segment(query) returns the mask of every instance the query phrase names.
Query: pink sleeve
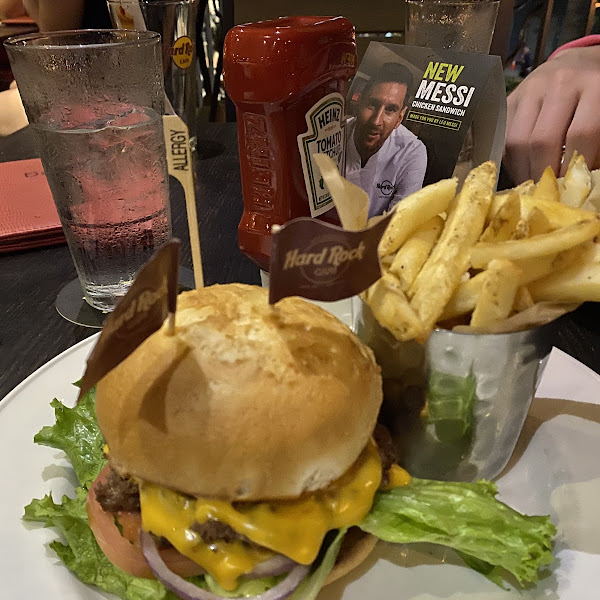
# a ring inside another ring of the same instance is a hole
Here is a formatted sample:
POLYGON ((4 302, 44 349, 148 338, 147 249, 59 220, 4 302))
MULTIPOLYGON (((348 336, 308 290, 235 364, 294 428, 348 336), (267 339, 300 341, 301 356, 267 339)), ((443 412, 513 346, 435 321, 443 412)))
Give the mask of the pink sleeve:
POLYGON ((591 46, 600 45, 600 34, 594 34, 577 39, 567 43, 561 46, 554 51, 550 56, 548 60, 550 60, 562 51, 571 48, 584 47, 591 46))

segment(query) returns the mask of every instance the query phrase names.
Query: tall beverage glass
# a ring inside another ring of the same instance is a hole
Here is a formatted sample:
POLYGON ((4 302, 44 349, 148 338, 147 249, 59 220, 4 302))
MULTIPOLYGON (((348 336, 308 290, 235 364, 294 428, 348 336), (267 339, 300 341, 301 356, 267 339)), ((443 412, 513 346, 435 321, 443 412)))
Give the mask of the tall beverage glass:
POLYGON ((406 44, 416 46, 430 47, 434 49, 445 49, 466 52, 488 53, 490 48, 499 6, 499 0, 407 0, 407 19, 405 36, 406 44))
POLYGON ((168 177, 162 123, 164 96, 160 54, 160 36, 152 32, 83 30, 27 35, 9 39, 5 44, 28 118, 35 135, 43 165, 80 281, 86 301, 99 310, 110 311, 127 291, 139 269, 171 236, 168 177))
MULTIPOLYGON (((499 7, 499 0, 407 0, 407 12, 405 42, 409 45, 466 52, 489 53, 499 7)), ((473 167, 473 129, 469 128, 455 167, 454 175, 462 182, 473 167)))
POLYGON ((190 144, 194 149, 197 141, 197 128, 200 108, 199 67, 196 57, 196 24, 198 13, 198 0, 107 0, 113 26, 120 29, 152 30, 161 34, 162 44, 162 61, 165 92, 173 110, 187 125, 190 136, 190 144))

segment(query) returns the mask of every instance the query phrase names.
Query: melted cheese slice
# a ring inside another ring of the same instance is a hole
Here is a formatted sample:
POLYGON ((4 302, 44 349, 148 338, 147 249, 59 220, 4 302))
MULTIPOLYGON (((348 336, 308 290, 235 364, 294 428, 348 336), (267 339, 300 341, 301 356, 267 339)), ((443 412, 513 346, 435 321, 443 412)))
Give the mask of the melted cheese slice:
POLYGON ((381 479, 381 464, 376 445, 371 441, 356 462, 347 473, 324 490, 304 495, 298 499, 260 502, 228 502, 214 499, 192 498, 153 484, 142 482, 140 486, 140 498, 143 529, 168 539, 178 551, 201 565, 226 590, 236 589, 238 577, 251 571, 259 563, 272 556, 272 552, 283 554, 302 564, 310 564, 315 560, 328 531, 358 524, 370 510, 381 479), (222 521, 263 548, 257 549, 238 541, 207 544, 191 528, 194 522, 203 523, 210 519, 222 521))
POLYGON ((394 488, 408 485, 411 481, 411 477, 409 473, 403 468, 396 464, 392 464, 388 472, 388 484, 382 489, 386 490, 390 490, 394 488))

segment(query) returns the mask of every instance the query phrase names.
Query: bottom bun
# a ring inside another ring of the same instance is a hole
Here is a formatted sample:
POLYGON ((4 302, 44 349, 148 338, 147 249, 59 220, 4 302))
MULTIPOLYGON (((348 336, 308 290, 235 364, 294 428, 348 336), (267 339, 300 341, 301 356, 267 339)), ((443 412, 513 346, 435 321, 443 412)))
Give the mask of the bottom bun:
POLYGON ((344 576, 362 564, 367 558, 376 546, 378 539, 371 535, 362 531, 357 527, 352 527, 348 531, 343 540, 334 568, 329 574, 324 584, 327 585, 336 581, 344 576))

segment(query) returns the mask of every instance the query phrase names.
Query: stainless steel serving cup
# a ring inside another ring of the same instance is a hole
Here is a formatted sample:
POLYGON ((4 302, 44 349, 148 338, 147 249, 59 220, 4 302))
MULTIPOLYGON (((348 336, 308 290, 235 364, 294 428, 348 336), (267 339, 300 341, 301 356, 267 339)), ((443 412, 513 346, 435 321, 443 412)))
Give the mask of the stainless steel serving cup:
POLYGON ((502 471, 512 454, 526 417, 542 370, 543 360, 551 351, 553 323, 522 332, 502 334, 480 334, 435 330, 424 345, 414 342, 399 342, 377 322, 368 306, 357 300, 354 311, 354 327, 359 337, 372 348, 381 367, 384 381, 384 402, 381 418, 390 429, 404 466, 416 477, 442 480, 473 481, 481 478, 492 479, 502 471), (422 410, 426 398, 428 409, 422 410))

